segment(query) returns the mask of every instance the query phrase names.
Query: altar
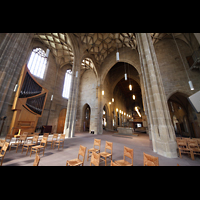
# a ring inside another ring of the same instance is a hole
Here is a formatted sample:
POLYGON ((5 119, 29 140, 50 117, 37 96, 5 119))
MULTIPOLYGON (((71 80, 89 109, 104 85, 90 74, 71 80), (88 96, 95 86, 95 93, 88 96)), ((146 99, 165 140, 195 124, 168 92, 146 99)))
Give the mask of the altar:
POLYGON ((127 127, 117 127, 118 133, 118 134, 127 135, 133 136, 137 136, 139 135, 133 132, 133 128, 127 127))

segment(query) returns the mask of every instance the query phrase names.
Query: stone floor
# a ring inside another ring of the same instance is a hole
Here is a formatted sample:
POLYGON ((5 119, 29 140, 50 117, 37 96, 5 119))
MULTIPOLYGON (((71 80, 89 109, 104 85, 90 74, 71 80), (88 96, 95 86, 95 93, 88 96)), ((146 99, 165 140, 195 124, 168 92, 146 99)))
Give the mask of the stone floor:
MULTIPOLYGON (((66 166, 66 161, 72 159, 77 158, 79 147, 80 144, 84 146, 88 149, 93 147, 94 138, 101 139, 101 151, 104 151, 105 147, 105 141, 113 142, 113 161, 123 159, 123 151, 124 145, 134 149, 134 155, 133 166, 143 166, 143 152, 155 156, 159 157, 159 166, 177 166, 178 163, 181 166, 200 166, 200 157, 196 155, 194 161, 187 155, 183 155, 182 158, 166 158, 153 152, 152 147, 152 143, 149 139, 147 134, 139 133, 139 137, 135 137, 117 136, 112 132, 104 131, 103 135, 95 135, 87 133, 76 133, 74 138, 65 139, 64 149, 57 150, 59 148, 51 149, 49 144, 45 150, 44 156, 40 153, 40 161, 39 166, 66 166)), ((3 166, 32 166, 35 158, 35 153, 30 157, 30 153, 26 156, 25 150, 21 155, 21 146, 16 154, 15 148, 12 148, 10 152, 7 151, 4 159, 3 166)), ((88 162, 86 153, 85 159, 84 166, 89 166, 90 162, 90 158, 88 162)), ((100 166, 104 166, 104 162, 100 162, 100 166)), ((110 164, 110 161, 107 161, 108 165, 110 164)))

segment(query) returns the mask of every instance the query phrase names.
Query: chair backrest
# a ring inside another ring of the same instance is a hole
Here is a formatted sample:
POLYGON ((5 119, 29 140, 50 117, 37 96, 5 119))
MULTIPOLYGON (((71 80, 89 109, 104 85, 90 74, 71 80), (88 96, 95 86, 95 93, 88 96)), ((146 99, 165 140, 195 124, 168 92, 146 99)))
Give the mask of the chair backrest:
POLYGON ((133 149, 129 148, 125 146, 124 147, 124 156, 123 157, 125 161, 125 157, 127 157, 131 159, 132 163, 133 166, 133 149))
POLYGON ((61 134, 59 140, 65 140, 65 134, 61 134))
POLYGON ((1 150, 0 154, 4 156, 6 152, 9 145, 9 143, 7 142, 5 142, 1 150))
POLYGON ((193 139, 189 139, 188 142, 188 147, 191 148, 195 148, 199 149, 199 146, 197 140, 193 139))
POLYGON ((32 135, 36 136, 34 135, 39 136, 39 134, 40 133, 36 132, 32 135))
POLYGON ((50 133, 44 133, 43 136, 43 138, 46 137, 48 138, 49 134, 50 133))
POLYGON ((20 135, 20 139, 21 141, 25 141, 27 137, 27 135, 25 133, 24 135, 20 135))
POLYGON ((142 162, 144 162, 144 166, 159 166, 159 158, 157 157, 152 156, 143 152, 144 157, 144 161, 142 162))
POLYGON ((111 150, 111 154, 112 154, 112 150, 113 144, 114 143, 106 141, 105 149, 105 153, 107 148, 108 149, 111 150))
POLYGON ((10 143, 11 140, 13 136, 12 134, 7 134, 5 138, 5 141, 10 143))
POLYGON ((0 140, 0 147, 4 147, 3 146, 5 142, 5 140, 1 139, 0 140))
POLYGON ((84 163, 84 160, 86 151, 86 147, 85 147, 81 145, 80 145, 78 154, 78 158, 79 160, 79 156, 80 154, 83 158, 82 162, 84 163))
POLYGON ((28 132, 24 132, 21 134, 19 135, 24 135, 28 136, 28 132))
POLYGON ((38 135, 34 135, 33 138, 32 142, 35 143, 33 142, 37 143, 38 142, 38 138, 39 136, 38 135))
POLYGON ((46 145, 47 141, 47 137, 43 137, 40 143, 40 145, 44 144, 44 147, 46 145))
POLYGON ((99 166, 100 160, 100 154, 98 154, 94 152, 92 152, 91 160, 90 163, 90 167, 92 163, 94 165, 96 166, 99 166))
POLYGON ((94 149, 96 145, 97 146, 100 147, 97 149, 100 149, 101 141, 101 139, 94 139, 94 143, 93 147, 94 149))
POLYGON ((177 143, 178 148, 179 147, 183 147, 188 148, 187 144, 187 140, 183 139, 182 140, 178 140, 177 143))
POLYGON ((54 133, 52 139, 52 141, 58 138, 58 133, 54 133))
POLYGON ((38 166, 39 164, 40 158, 38 154, 36 152, 36 156, 34 161, 33 166, 38 166))

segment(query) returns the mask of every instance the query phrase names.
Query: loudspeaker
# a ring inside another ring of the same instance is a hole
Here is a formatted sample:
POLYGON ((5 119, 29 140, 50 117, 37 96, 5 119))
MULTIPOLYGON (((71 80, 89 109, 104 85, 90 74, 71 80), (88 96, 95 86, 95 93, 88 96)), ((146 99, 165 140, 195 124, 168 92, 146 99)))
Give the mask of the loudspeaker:
POLYGON ((192 106, 196 111, 197 113, 200 112, 200 91, 197 92, 189 97, 188 96, 188 100, 192 106))

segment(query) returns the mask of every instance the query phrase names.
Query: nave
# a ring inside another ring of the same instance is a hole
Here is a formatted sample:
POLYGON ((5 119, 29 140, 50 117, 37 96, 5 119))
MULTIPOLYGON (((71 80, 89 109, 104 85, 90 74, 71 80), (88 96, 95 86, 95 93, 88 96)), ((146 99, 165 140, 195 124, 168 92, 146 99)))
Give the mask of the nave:
MULTIPOLYGON (((48 144, 46 148, 43 156, 42 152, 39 154, 40 158, 39 166, 66 166, 66 161, 72 159, 77 158, 78 153, 80 144, 87 147, 86 152, 84 163, 84 166, 90 166, 90 157, 87 162, 87 150, 93 147, 94 139, 101 139, 101 152, 105 150, 105 141, 113 142, 113 152, 112 161, 123 159, 124 146, 134 149, 133 166, 143 166, 143 152, 159 158, 159 166, 177 166, 178 163, 180 167, 181 166, 200 166, 200 157, 195 155, 195 160, 192 160, 189 155, 182 155, 182 158, 167 158, 157 154, 158 153, 153 152, 152 142, 149 139, 148 134, 139 133, 138 137, 134 137, 115 136, 114 132, 104 131, 102 135, 95 135, 87 133, 75 133, 75 137, 66 139, 65 138, 64 147, 59 149, 55 147, 54 149, 48 144)), ((21 154, 22 147, 19 147, 18 152, 14 149, 6 152, 4 160, 2 166, 32 166, 35 158, 35 154, 34 152, 30 158, 30 152, 26 155, 25 151, 21 154)), ((100 162, 100 166, 105 166, 105 162, 100 162)), ((110 161, 108 160, 106 165, 110 166, 110 161)))

